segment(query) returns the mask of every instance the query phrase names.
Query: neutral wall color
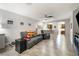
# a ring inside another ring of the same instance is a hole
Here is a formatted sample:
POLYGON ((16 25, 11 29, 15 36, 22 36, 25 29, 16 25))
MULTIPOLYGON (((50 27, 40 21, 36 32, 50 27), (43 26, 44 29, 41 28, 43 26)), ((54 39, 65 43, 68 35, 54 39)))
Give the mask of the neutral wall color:
POLYGON ((5 33, 9 41, 10 42, 14 41, 16 39, 20 38, 20 32, 27 31, 35 31, 36 30, 36 26, 35 25, 37 21, 35 21, 30 18, 20 15, 7 11, 0 9, 0 14, 1 20, 0 18, 2 27, 0 30, 0 33, 5 33), (9 19, 13 20, 13 24, 12 25, 8 25, 7 22, 8 18, 9 19), (20 22, 24 22, 24 25, 20 25, 20 22), (28 26, 28 22, 29 23, 33 24, 30 26, 28 26), (3 27, 3 25, 4 25, 4 26, 3 27))
POLYGON ((67 48, 72 47, 71 43, 70 34, 71 36, 70 30, 71 26, 70 28, 70 19, 67 19, 65 22, 65 30, 66 40, 67 44, 65 45, 68 45, 67 48))

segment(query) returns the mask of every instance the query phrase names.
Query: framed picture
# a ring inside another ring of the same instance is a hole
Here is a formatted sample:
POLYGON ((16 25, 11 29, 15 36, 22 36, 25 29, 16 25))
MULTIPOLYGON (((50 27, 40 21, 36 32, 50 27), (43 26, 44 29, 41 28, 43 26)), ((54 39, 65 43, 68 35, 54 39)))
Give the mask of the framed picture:
POLYGON ((56 28, 56 26, 53 27, 56 28))
POLYGON ((24 22, 20 22, 21 25, 24 25, 24 22))
POLYGON ((31 23, 28 23, 29 26, 31 26, 31 23))
POLYGON ((53 25, 51 24, 47 24, 47 28, 51 30, 53 25))
POLYGON ((7 20, 7 24, 13 24, 13 21, 11 20, 7 20))
POLYGON ((65 24, 62 24, 61 27, 61 29, 64 29, 65 28, 65 24))

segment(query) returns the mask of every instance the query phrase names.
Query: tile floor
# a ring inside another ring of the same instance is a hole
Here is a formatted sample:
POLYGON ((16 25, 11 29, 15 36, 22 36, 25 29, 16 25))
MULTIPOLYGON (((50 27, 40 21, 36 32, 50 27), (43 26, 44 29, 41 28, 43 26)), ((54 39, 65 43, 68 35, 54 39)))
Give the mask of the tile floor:
POLYGON ((36 45, 30 49, 27 50, 20 54, 15 51, 15 47, 8 47, 5 49, 0 50, 0 55, 3 56, 77 56, 77 52, 74 46, 72 44, 71 47, 67 47, 69 46, 66 40, 64 35, 60 35, 60 34, 53 33, 52 35, 51 33, 51 38, 46 40, 44 40, 40 42, 36 45))

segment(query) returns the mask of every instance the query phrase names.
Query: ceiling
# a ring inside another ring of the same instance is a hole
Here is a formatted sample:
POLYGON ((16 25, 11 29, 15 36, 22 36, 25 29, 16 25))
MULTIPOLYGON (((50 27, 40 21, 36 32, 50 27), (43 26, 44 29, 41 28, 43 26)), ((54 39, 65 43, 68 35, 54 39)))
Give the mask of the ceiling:
POLYGON ((0 3, 0 9, 9 10, 7 11, 15 12, 15 13, 23 15, 31 18, 37 20, 44 19, 45 17, 44 16, 45 14, 53 16, 53 18, 57 19, 61 19, 69 17, 69 16, 73 10, 79 7, 79 4, 75 3, 74 4, 72 3, 0 3))

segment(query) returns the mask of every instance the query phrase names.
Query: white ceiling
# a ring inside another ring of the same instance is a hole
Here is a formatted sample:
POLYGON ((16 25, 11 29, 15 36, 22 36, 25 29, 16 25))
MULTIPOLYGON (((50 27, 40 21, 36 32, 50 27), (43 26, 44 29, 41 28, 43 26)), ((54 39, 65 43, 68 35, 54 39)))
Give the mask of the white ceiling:
POLYGON ((0 3, 0 8, 3 9, 13 12, 20 14, 25 16, 30 17, 36 20, 38 20, 43 19, 45 14, 50 15, 51 15, 55 18, 58 19, 62 18, 60 19, 67 17, 69 17, 69 14, 75 9, 79 7, 79 4, 76 3, 76 4, 69 3, 71 4, 67 3, 0 3))

